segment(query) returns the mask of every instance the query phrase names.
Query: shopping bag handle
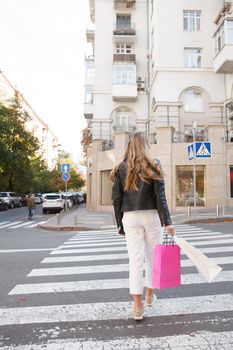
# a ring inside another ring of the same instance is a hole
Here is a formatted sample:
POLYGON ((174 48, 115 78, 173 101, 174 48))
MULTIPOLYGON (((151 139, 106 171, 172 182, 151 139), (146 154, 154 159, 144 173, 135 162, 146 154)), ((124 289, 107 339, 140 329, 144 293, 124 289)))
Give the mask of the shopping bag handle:
POLYGON ((173 233, 172 235, 167 233, 166 231, 163 236, 163 240, 162 244, 165 245, 173 245, 175 244, 175 240, 174 235, 173 233))

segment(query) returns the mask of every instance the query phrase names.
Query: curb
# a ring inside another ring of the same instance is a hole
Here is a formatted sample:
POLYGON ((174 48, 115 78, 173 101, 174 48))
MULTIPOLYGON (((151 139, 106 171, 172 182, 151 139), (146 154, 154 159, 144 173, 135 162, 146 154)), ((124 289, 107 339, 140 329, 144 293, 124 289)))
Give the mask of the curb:
POLYGON ((187 224, 204 223, 214 223, 229 222, 233 222, 233 217, 218 217, 214 218, 210 218, 196 219, 187 220, 182 222, 182 224, 187 224))
POLYGON ((52 231, 85 231, 98 230, 102 230, 98 227, 93 227, 93 228, 82 226, 53 226, 41 225, 37 225, 37 227, 45 230, 52 231))

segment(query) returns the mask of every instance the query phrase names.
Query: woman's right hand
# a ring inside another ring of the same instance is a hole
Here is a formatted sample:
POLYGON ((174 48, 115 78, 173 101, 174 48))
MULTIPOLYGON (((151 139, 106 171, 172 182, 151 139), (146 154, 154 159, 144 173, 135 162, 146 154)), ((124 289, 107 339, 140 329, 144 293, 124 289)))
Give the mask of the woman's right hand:
POLYGON ((165 226, 165 228, 168 234, 172 235, 175 234, 175 227, 172 225, 169 225, 165 226))

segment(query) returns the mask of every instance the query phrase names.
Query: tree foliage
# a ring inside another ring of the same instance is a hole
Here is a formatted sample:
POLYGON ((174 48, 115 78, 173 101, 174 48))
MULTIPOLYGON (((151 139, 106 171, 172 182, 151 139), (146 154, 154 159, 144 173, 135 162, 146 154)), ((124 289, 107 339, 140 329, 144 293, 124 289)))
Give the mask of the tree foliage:
MULTIPOLYGON (((61 166, 58 159, 57 167, 53 170, 49 170, 46 165, 44 160, 39 152, 40 146, 39 140, 25 127, 30 118, 26 111, 24 111, 20 103, 20 98, 17 92, 8 107, 0 104, 0 191, 15 191, 21 193, 26 193, 31 191, 38 192, 46 192, 64 190, 64 182, 61 178, 61 166)), ((69 188, 76 190, 81 189, 85 184, 85 180, 73 169, 71 169, 71 179, 68 183, 69 188)), ((59 157, 67 157, 68 153, 64 151, 59 157)))
POLYGON ((87 154, 87 149, 89 145, 90 145, 92 140, 92 136, 91 133, 90 128, 86 127, 88 128, 83 129, 82 132, 82 136, 81 143, 83 150, 84 157, 86 160, 87 154))

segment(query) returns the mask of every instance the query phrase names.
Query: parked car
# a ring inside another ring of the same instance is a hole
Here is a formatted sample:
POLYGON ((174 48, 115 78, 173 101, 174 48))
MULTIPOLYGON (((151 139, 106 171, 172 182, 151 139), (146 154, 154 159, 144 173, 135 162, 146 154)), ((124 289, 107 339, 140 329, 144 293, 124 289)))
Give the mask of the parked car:
POLYGON ((84 203, 85 201, 84 197, 82 192, 75 192, 76 198, 77 198, 78 204, 84 203))
POLYGON ((62 195, 67 204, 67 208, 70 208, 68 209, 72 208, 74 202, 73 199, 73 194, 71 193, 69 193, 65 194, 67 193, 62 193, 62 195))
POLYGON ((0 210, 8 210, 8 206, 6 202, 2 199, 0 199, 0 210))
POLYGON ((58 193, 48 193, 43 195, 42 209, 43 213, 46 213, 50 211, 60 212, 63 209, 65 209, 65 200, 62 194, 58 193))
POLYGON ((16 196, 18 195, 14 192, 0 192, 0 198, 4 200, 7 204, 9 209, 10 207, 11 209, 17 206, 20 207, 22 206, 22 200, 20 196, 16 196))

